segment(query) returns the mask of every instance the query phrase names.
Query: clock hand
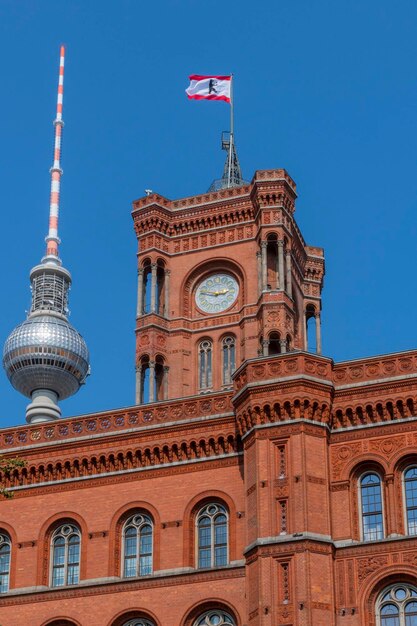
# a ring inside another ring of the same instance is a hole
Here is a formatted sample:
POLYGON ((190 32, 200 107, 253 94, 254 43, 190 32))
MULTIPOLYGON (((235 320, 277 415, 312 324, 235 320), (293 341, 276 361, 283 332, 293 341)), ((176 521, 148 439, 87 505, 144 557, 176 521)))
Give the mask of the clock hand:
POLYGON ((202 290, 200 292, 201 294, 215 296, 223 295, 229 291, 229 289, 225 289, 217 291, 214 292, 202 290))

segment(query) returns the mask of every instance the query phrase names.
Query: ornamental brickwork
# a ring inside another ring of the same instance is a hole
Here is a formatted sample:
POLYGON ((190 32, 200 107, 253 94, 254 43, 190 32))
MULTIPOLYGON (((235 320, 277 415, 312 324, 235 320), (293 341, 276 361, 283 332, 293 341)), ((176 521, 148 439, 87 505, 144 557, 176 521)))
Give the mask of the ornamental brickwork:
POLYGON ((175 201, 154 194, 133 203, 134 226, 138 239, 138 300, 136 324, 136 405, 124 409, 0 430, 0 454, 26 459, 26 465, 0 477, 14 498, 0 500, 0 626, 190 626, 231 624, 235 626, 413 626, 417 581, 417 504, 417 471, 417 350, 338 363, 321 354, 320 311, 324 269, 323 250, 306 245, 294 219, 296 186, 284 170, 257 171, 250 185, 175 201), (127 529, 145 527, 147 533, 129 543, 127 529))

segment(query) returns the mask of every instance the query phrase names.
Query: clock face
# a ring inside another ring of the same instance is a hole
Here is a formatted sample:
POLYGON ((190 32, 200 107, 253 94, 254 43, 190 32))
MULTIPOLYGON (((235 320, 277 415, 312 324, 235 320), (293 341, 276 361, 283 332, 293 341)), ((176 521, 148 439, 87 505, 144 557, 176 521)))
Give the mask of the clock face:
POLYGON ((224 311, 233 305, 237 298, 239 291, 239 286, 235 278, 228 274, 220 273, 215 273, 207 277, 199 284, 195 294, 195 300, 198 307, 206 313, 219 313, 224 311))

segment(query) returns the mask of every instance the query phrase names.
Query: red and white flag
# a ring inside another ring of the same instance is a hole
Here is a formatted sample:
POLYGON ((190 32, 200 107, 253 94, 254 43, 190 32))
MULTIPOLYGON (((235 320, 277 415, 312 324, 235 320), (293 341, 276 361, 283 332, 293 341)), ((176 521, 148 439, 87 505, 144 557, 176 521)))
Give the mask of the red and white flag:
POLYGON ((222 100, 230 103, 231 99, 231 80, 232 76, 212 76, 192 75, 189 76, 190 84, 186 91, 188 98, 198 100, 202 99, 217 100, 222 100))

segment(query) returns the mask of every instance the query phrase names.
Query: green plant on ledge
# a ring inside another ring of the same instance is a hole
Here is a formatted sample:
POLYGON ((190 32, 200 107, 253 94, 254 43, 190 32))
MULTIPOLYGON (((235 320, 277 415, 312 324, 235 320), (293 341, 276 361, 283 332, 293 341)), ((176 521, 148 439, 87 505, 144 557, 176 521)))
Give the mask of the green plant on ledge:
POLYGON ((10 473, 13 469, 26 466, 26 461, 22 459, 16 458, 5 458, 0 455, 0 471, 3 477, 2 481, 0 483, 0 496, 2 496, 9 499, 13 497, 13 493, 7 490, 3 482, 4 480, 4 476, 10 473))

